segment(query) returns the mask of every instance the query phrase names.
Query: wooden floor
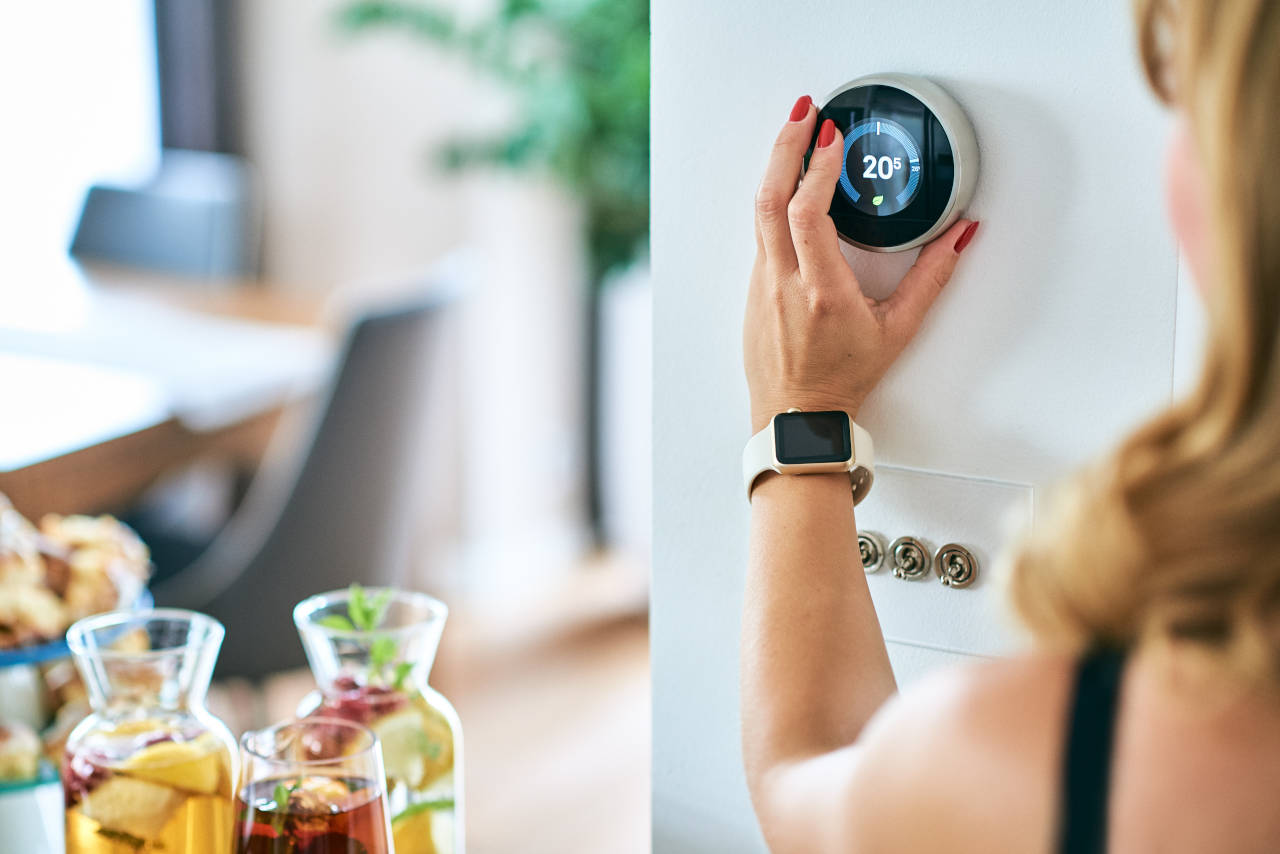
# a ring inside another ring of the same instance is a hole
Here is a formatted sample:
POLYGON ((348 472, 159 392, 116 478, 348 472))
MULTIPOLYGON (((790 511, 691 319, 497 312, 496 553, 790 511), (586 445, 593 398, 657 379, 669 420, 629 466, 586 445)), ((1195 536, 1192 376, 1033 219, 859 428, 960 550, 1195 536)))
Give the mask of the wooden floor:
MULTIPOLYGON (((454 606, 431 683, 454 702, 464 726, 468 854, 638 854, 649 851, 650 704, 647 624, 644 593, 633 576, 623 581, 606 569, 587 573, 534 597, 454 606)), ((259 690, 237 680, 216 685, 210 697, 210 707, 236 731, 288 717, 314 683, 306 670, 273 676, 259 690)))

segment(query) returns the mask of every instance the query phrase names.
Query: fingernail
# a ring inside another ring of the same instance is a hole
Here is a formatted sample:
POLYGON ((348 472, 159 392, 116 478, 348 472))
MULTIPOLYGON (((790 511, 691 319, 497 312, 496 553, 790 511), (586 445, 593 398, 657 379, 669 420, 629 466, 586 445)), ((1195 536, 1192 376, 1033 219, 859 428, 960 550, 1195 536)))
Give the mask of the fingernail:
POLYGON ((800 121, 807 117, 813 99, 809 95, 804 95, 797 100, 790 114, 789 121, 794 122, 800 121))
POLYGON ((954 252, 959 255, 969 244, 972 240, 979 226, 980 221, 974 221, 965 229, 957 240, 954 246, 954 252))
POLYGON ((817 147, 823 148, 829 145, 834 141, 835 129, 834 123, 831 119, 827 119, 823 123, 820 130, 817 142, 817 147))

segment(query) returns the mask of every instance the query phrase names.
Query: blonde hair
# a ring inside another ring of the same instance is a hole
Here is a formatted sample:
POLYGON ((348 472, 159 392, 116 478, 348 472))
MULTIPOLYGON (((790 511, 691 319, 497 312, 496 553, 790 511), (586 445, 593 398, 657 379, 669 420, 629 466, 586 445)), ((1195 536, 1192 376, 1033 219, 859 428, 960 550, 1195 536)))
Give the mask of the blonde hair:
POLYGON ((1203 646, 1234 670, 1280 683, 1280 174, 1280 4, 1271 0, 1137 0, 1135 5, 1143 67, 1159 97, 1186 110, 1206 175, 1214 279, 1208 291, 1210 326, 1202 375, 1193 392, 1129 436, 1113 453, 1063 486, 1044 521, 1015 547, 1008 559, 1008 592, 1016 613, 1044 646, 1075 650, 1098 645, 1127 645, 1154 634, 1203 646))

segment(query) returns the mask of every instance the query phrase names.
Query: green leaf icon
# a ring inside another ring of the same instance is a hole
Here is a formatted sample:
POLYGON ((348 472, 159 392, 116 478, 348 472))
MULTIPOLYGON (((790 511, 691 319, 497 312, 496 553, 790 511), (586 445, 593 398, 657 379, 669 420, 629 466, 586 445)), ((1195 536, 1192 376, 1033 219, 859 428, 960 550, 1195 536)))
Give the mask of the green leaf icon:
POLYGON ((872 202, 873 206, 878 206, 882 203, 884 199, 884 195, 878 195, 872 198, 872 202))

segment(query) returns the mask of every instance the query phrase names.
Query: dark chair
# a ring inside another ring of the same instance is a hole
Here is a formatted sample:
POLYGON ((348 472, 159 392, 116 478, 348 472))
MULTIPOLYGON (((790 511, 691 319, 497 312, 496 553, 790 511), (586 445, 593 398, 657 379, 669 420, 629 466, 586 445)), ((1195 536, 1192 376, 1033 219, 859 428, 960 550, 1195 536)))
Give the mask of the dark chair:
POLYGON ((192 608, 221 620, 228 629, 218 664, 217 675, 255 678, 305 663, 292 618, 293 605, 310 594, 343 587, 354 581, 370 585, 404 584, 412 534, 419 517, 418 484, 430 432, 425 413, 427 367, 449 297, 440 291, 415 304, 361 317, 349 331, 334 382, 307 453, 287 471, 264 470, 256 477, 245 500, 207 550, 186 567, 153 587, 157 605, 192 608))
POLYGON ((239 157, 208 152, 164 149, 157 172, 144 183, 132 186, 95 185, 87 192, 70 249, 72 255, 80 259, 200 277, 237 277, 256 273, 259 224, 252 170, 239 157))

